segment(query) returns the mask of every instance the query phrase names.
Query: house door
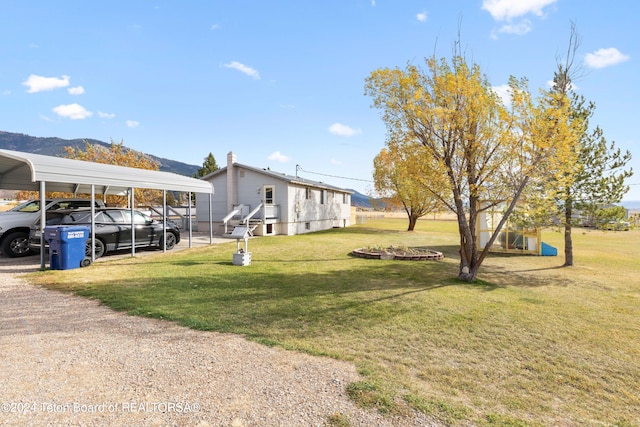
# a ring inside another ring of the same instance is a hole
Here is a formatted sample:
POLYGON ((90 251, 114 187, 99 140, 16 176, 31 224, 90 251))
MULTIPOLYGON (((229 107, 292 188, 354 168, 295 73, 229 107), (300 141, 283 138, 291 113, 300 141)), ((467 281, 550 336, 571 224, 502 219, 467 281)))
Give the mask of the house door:
POLYGON ((264 191, 264 201, 265 205, 273 205, 274 203, 274 187, 272 186, 265 186, 264 191))
POLYGON ((264 186, 264 196, 263 200, 264 206, 264 220, 270 219, 274 219, 278 217, 277 210, 278 208, 275 203, 275 186, 271 186, 267 185, 268 186, 264 186))

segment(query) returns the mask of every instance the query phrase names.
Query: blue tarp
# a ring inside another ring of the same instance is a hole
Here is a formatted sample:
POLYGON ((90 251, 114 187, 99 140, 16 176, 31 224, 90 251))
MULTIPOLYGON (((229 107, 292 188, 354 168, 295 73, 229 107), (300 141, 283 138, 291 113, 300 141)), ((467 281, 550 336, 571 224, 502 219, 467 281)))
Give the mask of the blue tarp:
POLYGON ((557 256, 557 249, 554 247, 542 242, 542 246, 541 253, 542 256, 557 256))

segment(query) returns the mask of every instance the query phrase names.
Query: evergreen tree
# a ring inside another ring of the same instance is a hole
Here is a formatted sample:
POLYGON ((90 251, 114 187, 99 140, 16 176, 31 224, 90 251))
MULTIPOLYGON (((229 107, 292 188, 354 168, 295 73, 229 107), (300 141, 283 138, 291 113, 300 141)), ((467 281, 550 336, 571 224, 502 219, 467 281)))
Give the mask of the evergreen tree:
POLYGON ((213 154, 210 152, 208 156, 204 159, 203 166, 199 168, 195 177, 198 178, 205 176, 220 169, 213 154))
POLYGON ((552 182, 550 186, 559 189, 556 198, 562 225, 564 229, 564 239, 565 267, 574 265, 573 253, 572 228, 576 220, 574 218, 576 211, 593 212, 603 206, 619 202, 629 188, 625 181, 633 172, 624 168, 631 159, 630 151, 623 152, 615 146, 615 142, 608 143, 600 127, 590 128, 589 121, 595 110, 595 103, 586 101, 584 97, 575 93, 572 81, 580 72, 580 67, 575 65, 574 60, 581 40, 572 24, 568 51, 564 63, 559 63, 554 78, 554 90, 567 96, 571 99, 572 120, 581 124, 580 132, 575 149, 577 156, 575 167, 569 172, 571 176, 566 186, 559 186, 552 182))

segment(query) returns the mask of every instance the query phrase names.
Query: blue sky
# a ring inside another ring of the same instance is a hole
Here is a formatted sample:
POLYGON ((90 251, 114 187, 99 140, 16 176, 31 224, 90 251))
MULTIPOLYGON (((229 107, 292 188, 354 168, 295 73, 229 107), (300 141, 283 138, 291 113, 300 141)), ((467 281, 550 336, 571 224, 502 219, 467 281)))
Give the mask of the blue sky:
MULTIPOLYGON (((496 88, 506 84, 510 75, 528 78, 532 92, 546 86, 553 76, 557 58, 566 52, 572 21, 582 39, 578 59, 584 66, 584 75, 575 83, 578 91, 598 107, 591 123, 600 125, 607 139, 632 152, 634 170, 640 174, 637 122, 640 27, 637 22, 640 6, 638 2, 566 0, 276 0, 192 1, 146 0, 128 1, 42 0, 20 1, 0 0, 0 59, 0 130, 44 137, 110 139, 137 150, 199 166, 210 151, 222 167, 230 150, 236 153, 239 162, 294 175, 299 164, 300 176, 366 192, 371 190, 372 159, 384 147, 386 132, 378 111, 371 108, 371 99, 364 95, 364 79, 376 68, 421 64, 426 56, 449 57, 459 32, 467 58, 478 64, 496 88)), ((633 185, 625 200, 640 200, 640 185, 633 185)), ((640 184, 639 174, 628 182, 640 184)))

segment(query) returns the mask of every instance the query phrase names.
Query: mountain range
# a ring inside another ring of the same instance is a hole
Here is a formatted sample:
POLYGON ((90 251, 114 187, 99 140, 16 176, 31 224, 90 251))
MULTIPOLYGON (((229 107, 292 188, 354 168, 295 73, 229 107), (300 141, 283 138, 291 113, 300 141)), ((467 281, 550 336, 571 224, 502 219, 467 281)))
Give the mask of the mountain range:
MULTIPOLYGON (((102 146, 109 148, 111 144, 101 141, 93 139, 75 139, 69 140, 53 137, 35 137, 23 134, 0 131, 0 148, 5 149, 30 153, 61 157, 65 155, 64 147, 71 147, 84 150, 85 142, 92 144, 102 146)), ((160 170, 187 176, 194 176, 197 172, 199 166, 193 165, 155 156, 151 154, 143 153, 158 163, 160 170)))
MULTIPOLYGON (((89 138, 83 139, 73 139, 69 140, 55 137, 36 137, 23 134, 0 131, 0 149, 3 149, 52 156, 61 157, 65 155, 64 147, 71 147, 84 150, 85 143, 99 145, 109 149, 110 143, 89 138)), ((142 153, 154 160, 158 164, 161 171, 165 171, 187 176, 195 176, 200 166, 187 164, 169 159, 158 157, 148 153, 142 153)), ((355 192, 352 196, 352 205, 357 207, 370 208, 371 205, 369 197, 354 190, 350 190, 355 192)))

